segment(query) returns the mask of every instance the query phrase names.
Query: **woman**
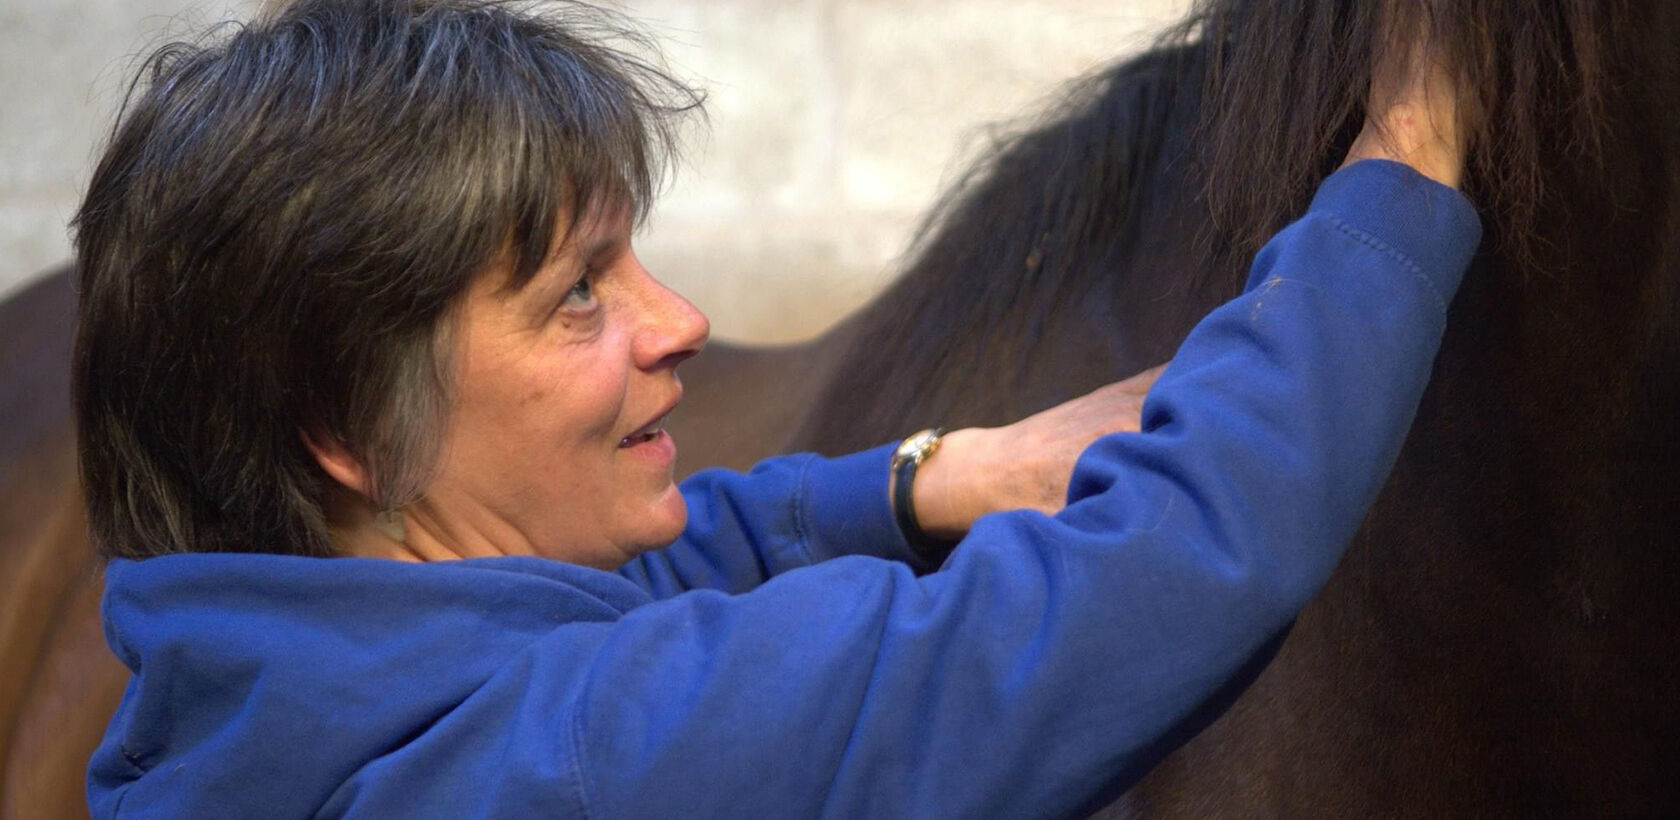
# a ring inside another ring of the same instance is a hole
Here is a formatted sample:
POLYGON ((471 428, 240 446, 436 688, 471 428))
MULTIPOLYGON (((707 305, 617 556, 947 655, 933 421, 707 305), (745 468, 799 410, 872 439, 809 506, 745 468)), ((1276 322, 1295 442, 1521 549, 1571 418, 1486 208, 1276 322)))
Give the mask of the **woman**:
POLYGON ((1279 235, 1256 260, 1249 293, 1206 318, 1153 388, 1140 418, 1128 408, 1156 377, 1148 373, 1002 429, 958 431, 894 460, 891 445, 840 459, 774 458, 747 475, 707 473, 675 487, 663 419, 681 396, 675 368, 704 344, 706 320, 639 266, 630 242, 693 95, 646 65, 571 33, 600 29, 601 17, 541 17, 471 0, 304 0, 215 44, 166 51, 107 149, 76 222, 83 275, 75 387, 91 523, 109 564, 104 612, 111 647, 136 673, 88 774, 94 814, 231 815, 999 815, 1068 813, 1135 779, 1172 746, 1321 585, 1384 478, 1421 392, 1450 298, 1478 240, 1475 215, 1454 191, 1463 152, 1451 95, 1423 95, 1427 60, 1403 58, 1373 91, 1373 123, 1303 219, 1279 235))

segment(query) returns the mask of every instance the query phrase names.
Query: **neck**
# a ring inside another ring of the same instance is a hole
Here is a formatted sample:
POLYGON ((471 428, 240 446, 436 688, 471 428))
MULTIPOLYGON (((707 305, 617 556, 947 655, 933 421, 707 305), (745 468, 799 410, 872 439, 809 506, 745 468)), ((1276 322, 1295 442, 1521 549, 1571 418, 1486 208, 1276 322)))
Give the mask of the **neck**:
POLYGON ((333 501, 329 510, 329 534, 335 548, 341 555, 415 562, 422 562, 536 553, 529 549, 508 549, 505 544, 526 544, 522 539, 495 539, 479 537, 457 537, 443 526, 422 501, 392 513, 382 513, 360 496, 347 493, 333 501))

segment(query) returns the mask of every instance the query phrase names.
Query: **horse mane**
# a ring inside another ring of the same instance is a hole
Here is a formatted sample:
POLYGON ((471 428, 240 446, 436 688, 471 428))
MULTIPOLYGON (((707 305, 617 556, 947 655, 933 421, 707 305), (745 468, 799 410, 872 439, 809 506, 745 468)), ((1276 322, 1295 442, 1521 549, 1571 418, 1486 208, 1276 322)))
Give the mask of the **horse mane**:
POLYGON ((1173 48, 1150 52, 1107 71, 1070 84, 1048 112, 996 137, 988 157, 957 180, 925 219, 912 242, 908 269, 881 295, 837 330, 851 346, 791 444, 828 453, 873 444, 864 431, 908 429, 938 423, 947 426, 1000 423, 1026 409, 1012 400, 1056 321, 1075 313, 1095 283, 1129 267, 1139 251, 1138 214, 1177 211, 1186 191, 1166 183, 1160 168, 1184 162, 1185 134, 1195 124, 1183 120, 1199 87, 1182 81, 1182 64, 1197 57, 1193 49, 1173 48), (963 406, 964 396, 989 395, 999 400, 981 407, 963 406))
MULTIPOLYGON (((1476 124, 1464 187, 1484 216, 1485 245, 1511 269, 1543 282, 1573 259, 1551 217, 1584 198, 1617 205, 1630 181, 1604 170, 1614 128, 1609 102, 1636 57, 1618 45, 1636 24, 1625 0, 1465 0, 1448 13, 1419 2, 1331 0, 1203 0, 1149 52, 1074 83, 1042 118, 997 140, 990 156, 945 192, 919 231, 902 277, 849 323, 852 351, 825 390, 816 410, 790 444, 830 452, 874 443, 867 432, 1003 422, 1166 358, 1197 317, 1239 289, 1248 261, 1264 241, 1305 208, 1318 182, 1338 165, 1363 119, 1364 96, 1383 50, 1423 31, 1465 74, 1467 121, 1476 124), (1067 388, 1021 392, 1025 378, 1044 383, 1043 369, 1071 367, 1068 362, 1043 361, 1049 337, 1087 331, 1092 361, 1073 362, 1067 388), (984 407, 965 404, 975 394, 996 398, 984 407), (1106 366, 1108 379, 1077 377, 1106 366)), ((1667 202, 1661 191, 1645 200, 1667 202)))
POLYGON ((1363 106, 1373 71, 1384 55, 1422 38, 1462 73, 1464 121, 1474 125, 1464 190, 1491 220, 1498 253, 1527 269, 1545 269, 1549 253, 1537 222, 1549 199, 1546 170, 1559 158, 1587 166, 1602 163, 1611 125, 1607 105, 1612 77, 1624 76, 1631 15, 1627 0, 1465 0, 1451 4, 1413 0, 1201 0, 1166 39, 1200 44, 1206 100, 1197 134, 1202 162, 1196 172, 1213 222, 1207 240, 1245 259, 1306 205, 1319 179, 1337 165, 1364 117, 1363 106))
POLYGON ((1426 26, 1467 75, 1479 126, 1465 184, 1484 222, 1483 246, 1453 301, 1433 375, 1392 475, 1333 576, 1245 696, 1153 771, 1112 816, 1223 816, 1267 806, 1307 816, 1429 814, 1637 813, 1674 805, 1680 714, 1671 693, 1680 668, 1675 645, 1680 456, 1680 122, 1679 6, 1669 0, 1458 0, 1453 17, 1415 0, 1206 0, 1152 52, 1082 82, 1044 119, 999 142, 989 160, 954 187, 931 216, 901 279, 827 338, 843 350, 787 446, 843 453, 924 427, 1003 424, 1169 358, 1195 321, 1242 286, 1252 250, 1306 204, 1317 182, 1338 164, 1362 119, 1361 103, 1383 32, 1426 26))

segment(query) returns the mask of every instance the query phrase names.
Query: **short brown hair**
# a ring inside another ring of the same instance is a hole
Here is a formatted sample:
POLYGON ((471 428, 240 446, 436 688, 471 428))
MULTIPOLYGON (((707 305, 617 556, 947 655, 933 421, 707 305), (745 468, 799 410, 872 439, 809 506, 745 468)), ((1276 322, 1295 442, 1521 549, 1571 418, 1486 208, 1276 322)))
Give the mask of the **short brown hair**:
POLYGON ((216 29, 200 43, 167 45, 147 59, 73 223, 79 264, 79 331, 73 368, 81 467, 94 538, 104 555, 136 558, 181 551, 251 551, 332 555, 322 503, 330 484, 299 438, 303 428, 333 437, 357 457, 369 474, 374 503, 388 509, 417 497, 433 467, 449 397, 448 316, 472 280, 502 254, 513 260, 512 287, 523 285, 596 196, 626 196, 641 219, 675 154, 682 114, 699 109, 700 96, 659 68, 651 45, 619 16, 579 4, 543 7, 471 0, 298 0, 250 24, 216 29))

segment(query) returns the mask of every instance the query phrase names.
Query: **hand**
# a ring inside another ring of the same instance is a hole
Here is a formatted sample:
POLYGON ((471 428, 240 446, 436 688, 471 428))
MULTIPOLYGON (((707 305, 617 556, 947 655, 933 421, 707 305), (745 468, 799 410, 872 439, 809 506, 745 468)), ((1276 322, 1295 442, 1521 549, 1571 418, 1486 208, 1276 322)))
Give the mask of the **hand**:
POLYGON ((1142 401, 1166 365, 1160 365, 1004 427, 960 429, 946 434, 939 449, 917 471, 913 501, 921 527, 931 536, 955 540, 965 534, 977 518, 988 513, 1014 509, 1034 509, 1051 515, 1063 508, 1075 461, 1094 440, 1109 433, 1138 431, 1142 401))
POLYGON ((1387 159, 1401 162, 1438 182, 1457 189, 1461 182, 1470 129, 1464 121, 1468 100, 1459 93, 1457 74, 1432 50, 1427 40, 1419 39, 1411 43, 1389 46, 1375 67, 1367 99, 1365 124, 1351 147, 1342 167, 1364 159, 1387 159))

